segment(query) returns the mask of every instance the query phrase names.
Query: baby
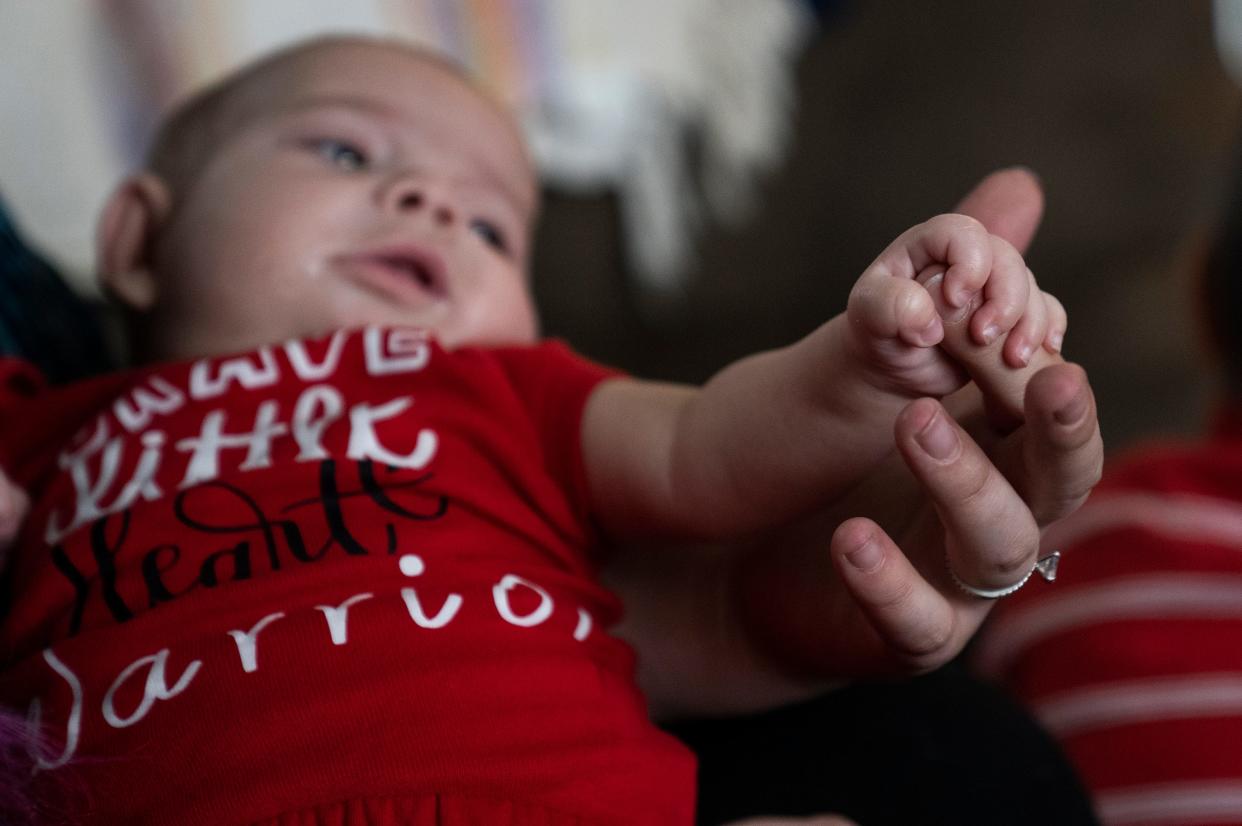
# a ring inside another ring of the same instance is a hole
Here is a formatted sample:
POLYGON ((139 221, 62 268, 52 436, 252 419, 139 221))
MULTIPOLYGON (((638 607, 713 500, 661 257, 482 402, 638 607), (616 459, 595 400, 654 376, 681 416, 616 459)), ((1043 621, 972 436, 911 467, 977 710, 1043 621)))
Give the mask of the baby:
MULTIPOLYGON (((633 537, 733 538, 782 525, 845 497, 892 452, 894 421, 920 396, 945 396, 973 377, 1012 421, 1022 417, 1022 391, 1035 368, 1055 360, 1066 319, 1057 302, 1039 291, 1016 249, 964 215, 943 215, 902 234, 857 281, 846 311, 791 346, 738 361, 697 389, 642 381, 591 364, 539 336, 526 273, 538 195, 531 165, 511 119, 438 59, 389 43, 337 38, 294 48, 251 67, 184 105, 160 131, 147 170, 123 183, 106 206, 99 233, 101 279, 129 313, 138 369, 10 400, 3 410, 3 468, 32 502, 10 564, 2 698, 29 711, 50 742, 38 746, 39 776, 76 771, 89 823, 692 823, 694 764, 683 749, 650 725, 629 646, 609 635, 621 605, 597 580, 633 537)), ((1008 586, 1024 572, 979 563, 953 547, 949 567, 976 594, 1008 586)), ((948 461, 963 451, 958 429, 942 412, 925 416, 917 437, 929 456, 948 461)), ((655 593, 627 592, 625 611, 639 617, 657 609, 655 593)))

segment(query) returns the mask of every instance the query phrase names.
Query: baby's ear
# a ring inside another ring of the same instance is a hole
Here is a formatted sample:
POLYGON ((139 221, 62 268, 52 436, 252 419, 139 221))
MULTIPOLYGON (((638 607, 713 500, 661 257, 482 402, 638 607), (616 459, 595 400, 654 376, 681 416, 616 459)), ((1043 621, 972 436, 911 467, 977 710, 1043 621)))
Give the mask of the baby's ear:
POLYGON ((96 234, 97 261, 102 288, 130 309, 140 313, 151 308, 156 300, 158 287, 152 255, 154 241, 166 223, 171 207, 171 195, 167 186, 161 179, 149 173, 141 173, 124 180, 110 196, 101 215, 96 234))

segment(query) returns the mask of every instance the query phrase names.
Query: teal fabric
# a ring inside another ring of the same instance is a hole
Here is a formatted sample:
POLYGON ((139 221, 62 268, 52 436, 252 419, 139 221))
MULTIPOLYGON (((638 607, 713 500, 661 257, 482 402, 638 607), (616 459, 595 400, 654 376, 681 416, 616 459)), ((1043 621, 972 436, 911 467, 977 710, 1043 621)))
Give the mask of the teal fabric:
POLYGON ((35 364, 51 384, 63 383, 109 370, 113 365, 105 340, 97 307, 82 299, 70 290, 58 272, 24 243, 0 200, 0 355, 19 356, 35 364))

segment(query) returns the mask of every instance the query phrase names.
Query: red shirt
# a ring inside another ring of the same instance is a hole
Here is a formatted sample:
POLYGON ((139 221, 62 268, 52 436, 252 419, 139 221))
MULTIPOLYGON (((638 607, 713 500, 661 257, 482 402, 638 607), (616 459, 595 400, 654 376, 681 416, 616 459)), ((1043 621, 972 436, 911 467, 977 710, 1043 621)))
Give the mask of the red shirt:
POLYGON ((1108 824, 1242 824, 1242 420, 1235 412, 1224 416, 1210 439, 1195 444, 1152 447, 1113 466, 1084 508, 1045 534, 1044 549, 1060 548, 1065 555, 1055 584, 1033 583, 1000 603, 978 649, 983 670, 1006 681, 1060 740, 1093 794, 1102 820, 1108 824))
POLYGON ((562 346, 445 352, 418 331, 369 329, 227 357, 158 366, 33 395, 0 411, 4 467, 32 494, 33 509, 8 573, 12 606, 0 629, 7 668, 0 679, 0 696, 21 709, 33 702, 53 743, 43 746, 43 764, 86 789, 94 822, 209 824, 253 821, 308 809, 332 813, 392 804, 394 812, 461 810, 486 822, 690 823, 694 768, 687 752, 652 727, 633 681, 633 653, 603 631, 619 618, 619 604, 595 582, 579 430, 585 398, 609 372, 579 359, 562 346))

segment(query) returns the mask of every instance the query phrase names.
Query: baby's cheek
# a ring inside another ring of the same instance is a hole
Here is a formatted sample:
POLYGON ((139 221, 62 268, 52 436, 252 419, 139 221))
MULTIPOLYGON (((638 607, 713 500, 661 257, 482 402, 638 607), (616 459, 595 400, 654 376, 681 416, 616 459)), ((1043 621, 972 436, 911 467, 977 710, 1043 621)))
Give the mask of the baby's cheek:
POLYGON ((538 336, 538 317, 532 298, 523 285, 494 296, 489 308, 489 312, 483 321, 486 329, 480 331, 481 336, 487 339, 508 343, 523 344, 534 343, 538 336))
POLYGON ((488 338, 519 344, 529 344, 537 341, 538 331, 537 317, 528 302, 514 302, 505 307, 501 307, 491 320, 488 338))

